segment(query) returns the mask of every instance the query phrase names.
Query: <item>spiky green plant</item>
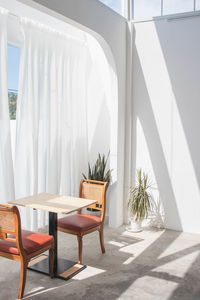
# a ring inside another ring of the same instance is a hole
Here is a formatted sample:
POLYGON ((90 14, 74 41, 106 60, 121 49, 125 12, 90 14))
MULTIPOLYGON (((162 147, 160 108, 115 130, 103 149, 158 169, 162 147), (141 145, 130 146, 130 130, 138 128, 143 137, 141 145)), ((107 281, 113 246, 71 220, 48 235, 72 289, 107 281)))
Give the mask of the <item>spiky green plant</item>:
POLYGON ((111 169, 107 170, 107 171, 105 174, 107 162, 110 154, 110 151, 109 151, 106 159, 105 160, 105 155, 103 154, 102 158, 100 154, 99 153, 95 164, 93 168, 92 169, 89 162, 88 165, 88 176, 87 176, 84 174, 82 174, 85 179, 95 180, 100 181, 106 182, 110 182, 111 175, 112 171, 111 169))
POLYGON ((151 211, 152 207, 152 200, 151 202, 152 197, 149 191, 152 187, 147 174, 143 173, 141 169, 140 168, 137 172, 137 179, 136 186, 130 188, 129 200, 128 201, 128 206, 130 210, 131 215, 133 218, 134 216, 136 221, 141 221, 148 217, 148 213, 151 211))

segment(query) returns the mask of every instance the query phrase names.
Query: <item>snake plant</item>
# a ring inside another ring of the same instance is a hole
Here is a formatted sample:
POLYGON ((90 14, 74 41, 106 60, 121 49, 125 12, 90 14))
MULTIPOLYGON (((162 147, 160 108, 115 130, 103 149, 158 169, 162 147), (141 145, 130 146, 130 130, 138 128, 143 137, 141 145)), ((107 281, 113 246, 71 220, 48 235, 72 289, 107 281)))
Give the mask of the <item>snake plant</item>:
POLYGON ((152 207, 152 200, 151 202, 152 197, 150 193, 151 185, 147 174, 143 173, 141 169, 140 168, 137 172, 137 179, 136 186, 130 188, 129 200, 128 201, 128 206, 130 210, 131 216, 135 218, 135 221, 141 221, 148 217, 148 213, 151 211, 152 207))
POLYGON ((102 157, 101 156, 99 153, 95 164, 92 169, 90 163, 88 163, 88 176, 87 176, 84 174, 82 174, 85 179, 95 180, 100 181, 106 182, 110 182, 112 170, 110 168, 105 174, 107 162, 110 154, 110 151, 109 151, 106 159, 104 153, 102 157))

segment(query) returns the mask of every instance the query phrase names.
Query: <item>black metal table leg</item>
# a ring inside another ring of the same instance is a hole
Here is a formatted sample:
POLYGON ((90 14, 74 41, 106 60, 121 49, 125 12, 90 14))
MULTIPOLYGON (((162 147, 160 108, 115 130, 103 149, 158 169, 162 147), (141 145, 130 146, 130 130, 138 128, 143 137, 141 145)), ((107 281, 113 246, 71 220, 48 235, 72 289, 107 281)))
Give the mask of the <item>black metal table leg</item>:
MULTIPOLYGON (((52 212, 49 212, 49 235, 53 235, 54 239, 54 273, 56 276, 57 270, 57 214, 52 212)), ((49 260, 49 265, 50 263, 50 258, 49 260)))
MULTIPOLYGON (((64 259, 58 258, 57 253, 57 244, 58 246, 57 239, 57 214, 52 212, 49 212, 49 235, 53 235, 54 237, 54 276, 61 279, 66 280, 70 279, 86 267, 85 265, 81 265, 75 262, 64 259)), ((28 269, 47 275, 51 274, 50 273, 50 260, 49 256, 45 255, 42 255, 38 258, 34 260, 37 262, 32 261, 30 267, 29 265, 28 269)))

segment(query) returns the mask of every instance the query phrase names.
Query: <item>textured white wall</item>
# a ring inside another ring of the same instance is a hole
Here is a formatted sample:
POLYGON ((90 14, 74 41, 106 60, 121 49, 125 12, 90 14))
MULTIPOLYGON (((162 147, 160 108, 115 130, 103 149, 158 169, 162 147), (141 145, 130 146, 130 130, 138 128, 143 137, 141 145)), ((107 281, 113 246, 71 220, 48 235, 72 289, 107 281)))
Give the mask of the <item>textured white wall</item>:
MULTIPOLYGON (((200 37, 199 33, 200 25, 200 16, 173 20, 162 19, 141 23, 134 23, 133 28, 133 82, 132 99, 133 103, 132 122, 133 126, 132 145, 132 176, 134 177, 135 169, 142 167, 150 176, 157 188, 154 192, 155 201, 162 203, 165 217, 165 226, 172 229, 194 232, 200 232, 200 145, 199 136, 200 120, 199 116, 200 108, 200 37)), ((160 208, 160 214, 164 213, 160 208)))

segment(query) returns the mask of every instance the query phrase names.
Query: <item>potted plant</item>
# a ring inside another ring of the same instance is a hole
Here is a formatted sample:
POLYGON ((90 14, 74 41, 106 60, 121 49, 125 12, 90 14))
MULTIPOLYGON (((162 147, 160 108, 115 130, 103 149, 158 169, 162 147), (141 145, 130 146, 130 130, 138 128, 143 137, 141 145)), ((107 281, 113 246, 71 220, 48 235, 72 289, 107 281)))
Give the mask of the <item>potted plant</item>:
POLYGON ((141 169, 140 168, 137 172, 137 179, 136 186, 130 188, 130 191, 128 203, 128 207, 130 211, 131 218, 130 219, 131 223, 131 227, 130 230, 133 231, 137 232, 142 230, 142 221, 146 218, 147 218, 149 213, 152 209, 152 197, 150 193, 150 191, 152 187, 147 174, 143 173, 141 169))
POLYGON ((111 171, 110 169, 105 173, 107 163, 110 153, 110 151, 109 150, 106 160, 104 154, 103 154, 102 158, 100 154, 98 154, 98 157, 95 164, 93 168, 92 169, 89 162, 88 165, 88 175, 82 174, 85 180, 86 179, 101 181, 110 183, 112 169, 111 171))
MULTIPOLYGON (((113 170, 112 169, 108 169, 106 172, 106 167, 107 163, 110 153, 110 151, 109 151, 106 159, 104 153, 102 156, 99 154, 98 153, 98 157, 93 167, 91 169, 90 163, 88 163, 88 175, 82 174, 85 180, 86 179, 101 181, 110 183, 111 178, 111 174, 113 170)), ((87 210, 92 211, 96 211, 95 209, 87 208, 87 210)), ((97 205, 96 203, 96 207, 99 207, 98 203, 97 205)))

